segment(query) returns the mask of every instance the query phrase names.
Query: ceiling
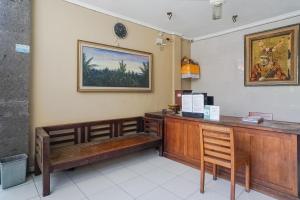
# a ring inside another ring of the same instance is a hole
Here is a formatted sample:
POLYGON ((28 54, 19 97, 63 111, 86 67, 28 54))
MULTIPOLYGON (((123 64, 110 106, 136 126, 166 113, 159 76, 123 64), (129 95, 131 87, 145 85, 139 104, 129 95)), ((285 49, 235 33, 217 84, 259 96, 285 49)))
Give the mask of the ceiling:
POLYGON ((212 20, 212 10, 208 0, 67 0, 67 1, 79 4, 93 9, 138 23, 170 33, 181 35, 187 38, 195 38, 200 37, 253 23, 259 21, 293 12, 297 11, 296 15, 300 15, 300 0, 225 0, 225 3, 223 7, 223 18, 219 20, 212 20), (168 20, 166 13, 170 11, 173 12, 173 16, 172 20, 168 20), (236 23, 232 23, 232 16, 236 14, 238 15, 238 19, 236 23))

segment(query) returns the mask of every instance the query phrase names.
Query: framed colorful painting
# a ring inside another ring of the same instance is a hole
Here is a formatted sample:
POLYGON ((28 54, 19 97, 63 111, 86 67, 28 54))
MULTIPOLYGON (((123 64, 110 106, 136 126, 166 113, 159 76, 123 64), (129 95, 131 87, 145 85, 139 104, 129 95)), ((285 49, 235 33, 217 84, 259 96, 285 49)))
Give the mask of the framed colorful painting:
POLYGON ((116 91, 123 92, 151 92, 152 88, 152 54, 150 53, 123 48, 83 41, 79 40, 78 43, 78 91, 83 92, 89 92, 106 91, 111 92, 116 91))
POLYGON ((245 36, 245 86, 258 86, 263 85, 263 86, 286 85, 299 85, 299 66, 298 62, 299 50, 299 25, 288 26, 259 33, 250 34, 245 36))

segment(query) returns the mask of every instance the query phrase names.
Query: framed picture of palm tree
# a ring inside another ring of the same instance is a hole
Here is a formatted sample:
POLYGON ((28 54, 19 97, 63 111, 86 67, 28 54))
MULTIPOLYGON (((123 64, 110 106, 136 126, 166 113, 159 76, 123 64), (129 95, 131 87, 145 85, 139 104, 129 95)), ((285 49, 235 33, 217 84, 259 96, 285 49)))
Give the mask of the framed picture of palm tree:
POLYGON ((78 86, 77 90, 80 92, 120 92, 152 92, 152 54, 147 52, 139 51, 90 42, 79 40, 78 43, 78 86))

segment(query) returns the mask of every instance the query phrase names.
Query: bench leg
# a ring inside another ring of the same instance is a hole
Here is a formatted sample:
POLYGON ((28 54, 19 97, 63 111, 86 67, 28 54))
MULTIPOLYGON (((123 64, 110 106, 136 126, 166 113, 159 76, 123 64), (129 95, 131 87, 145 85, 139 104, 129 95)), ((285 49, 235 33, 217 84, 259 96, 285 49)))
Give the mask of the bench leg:
POLYGON ((159 151, 159 156, 163 156, 163 146, 161 145, 158 147, 159 151))
POLYGON ((50 193, 50 172, 47 170, 45 170, 45 172, 44 170, 42 174, 43 178, 43 197, 48 196, 50 193))
POLYGON ((35 163, 34 172, 35 176, 37 176, 41 174, 41 171, 37 163, 36 159, 35 158, 35 163))

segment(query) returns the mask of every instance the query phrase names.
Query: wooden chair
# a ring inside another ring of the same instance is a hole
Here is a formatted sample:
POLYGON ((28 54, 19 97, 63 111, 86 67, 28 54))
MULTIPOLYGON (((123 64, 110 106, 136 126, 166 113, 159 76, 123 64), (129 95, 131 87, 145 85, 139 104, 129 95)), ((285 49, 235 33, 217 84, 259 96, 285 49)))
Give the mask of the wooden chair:
POLYGON ((246 153, 240 152, 235 151, 234 139, 234 135, 233 128, 215 125, 200 125, 200 135, 201 157, 201 168, 200 191, 202 193, 204 193, 205 174, 205 162, 213 164, 213 179, 216 180, 217 178, 217 166, 221 166, 227 168, 231 170, 231 200, 235 200, 235 180, 236 170, 240 167, 245 166, 245 187, 247 192, 251 191, 250 190, 250 161, 249 157, 246 153))
POLYGON ((259 116, 265 119, 266 120, 273 120, 273 114, 272 113, 268 113, 254 112, 249 112, 249 116, 259 116))

